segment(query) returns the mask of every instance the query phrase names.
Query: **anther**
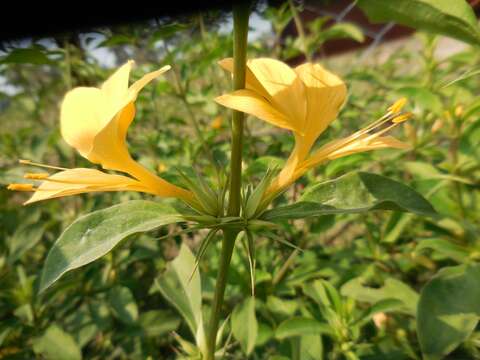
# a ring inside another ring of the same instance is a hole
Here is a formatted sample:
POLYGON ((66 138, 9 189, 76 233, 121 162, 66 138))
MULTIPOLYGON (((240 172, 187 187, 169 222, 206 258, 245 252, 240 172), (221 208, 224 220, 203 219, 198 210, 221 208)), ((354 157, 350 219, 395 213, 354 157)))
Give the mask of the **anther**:
POLYGON ((392 121, 394 123, 400 123, 405 121, 411 118, 414 115, 410 112, 406 112, 406 113, 401 114, 395 117, 392 121))
POLYGON ((17 191, 34 191, 36 190, 33 185, 34 184, 9 184, 7 187, 8 190, 17 191))
POLYGON ((395 102, 395 103, 388 108, 388 111, 391 111, 392 113, 396 113, 400 112, 402 108, 403 108, 407 101, 408 100, 404 97, 399 99, 395 102))
POLYGON ((38 180, 43 180, 49 177, 49 174, 47 173, 28 173, 24 174, 24 176, 25 179, 38 180))

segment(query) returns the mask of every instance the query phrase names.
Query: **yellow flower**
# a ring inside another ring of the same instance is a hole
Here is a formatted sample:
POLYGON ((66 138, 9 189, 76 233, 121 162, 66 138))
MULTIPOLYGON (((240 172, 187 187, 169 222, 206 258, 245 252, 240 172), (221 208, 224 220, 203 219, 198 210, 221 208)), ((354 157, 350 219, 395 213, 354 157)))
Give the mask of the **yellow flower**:
POLYGON ((8 188, 12 190, 35 191, 32 197, 25 204, 51 198, 88 192, 105 191, 126 191, 130 190, 144 192, 166 197, 176 197, 189 201, 194 196, 188 191, 172 184, 157 176, 132 159, 127 149, 126 138, 127 131, 135 115, 135 101, 140 90, 155 78, 169 70, 171 66, 165 66, 158 70, 147 74, 128 87, 130 70, 134 62, 129 60, 104 82, 100 88, 92 87, 78 87, 68 92, 63 99, 60 114, 61 132, 65 141, 92 163, 99 164, 105 169, 120 171, 128 174, 133 177, 110 174, 98 170, 84 168, 68 169, 20 161, 24 163, 62 170, 52 175, 44 174, 25 174, 26 179, 43 180, 38 189, 29 184, 11 184, 8 188))
POLYGON ((217 116, 212 120, 211 124, 210 124, 213 129, 217 130, 221 128, 223 123, 223 120, 221 116, 217 116))
MULTIPOLYGON (((224 106, 250 114, 274 125, 292 131, 295 137, 295 146, 283 169, 267 190, 265 195, 270 199, 293 183, 308 170, 322 162, 359 152, 388 147, 404 148, 409 146, 392 137, 381 135, 404 120, 410 118, 411 113, 401 113, 401 109, 407 100, 402 99, 390 107, 385 115, 373 124, 346 138, 329 142, 311 155, 310 150, 320 135, 336 117, 345 100, 347 92, 346 86, 341 79, 318 64, 307 63, 293 68, 278 60, 265 58, 247 60, 246 88, 217 97, 215 101, 224 106), (385 128, 381 128, 387 121, 389 125, 385 128)), ((225 69, 233 73, 233 59, 227 58, 218 63, 225 69)))
POLYGON ((158 163, 157 167, 157 171, 160 173, 164 172, 168 169, 167 165, 162 162, 161 162, 159 163, 158 163))

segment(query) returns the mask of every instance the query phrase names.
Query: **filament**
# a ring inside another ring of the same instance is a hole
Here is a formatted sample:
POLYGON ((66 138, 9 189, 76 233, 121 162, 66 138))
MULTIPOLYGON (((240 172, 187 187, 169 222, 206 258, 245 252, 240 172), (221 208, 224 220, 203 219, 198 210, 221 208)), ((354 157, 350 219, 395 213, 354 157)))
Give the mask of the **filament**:
POLYGON ((49 176, 49 174, 47 173, 28 173, 24 174, 24 176, 25 179, 38 180, 44 180, 48 178, 49 176))
POLYGON ((40 167, 53 169, 60 170, 69 170, 66 168, 49 165, 42 164, 30 161, 30 160, 21 159, 20 158, 19 163, 29 165, 36 166, 40 167))

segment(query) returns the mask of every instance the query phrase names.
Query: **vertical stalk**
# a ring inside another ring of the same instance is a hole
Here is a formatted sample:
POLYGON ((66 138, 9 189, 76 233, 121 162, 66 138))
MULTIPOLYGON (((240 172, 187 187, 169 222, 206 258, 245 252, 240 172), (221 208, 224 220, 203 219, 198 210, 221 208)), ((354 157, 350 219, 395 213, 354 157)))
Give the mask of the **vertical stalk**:
MULTIPOLYGON (((226 230, 223 237, 220 264, 218 272, 210 322, 207 335, 207 353, 206 360, 214 360, 215 348, 221 310, 223 303, 228 271, 238 231, 230 230, 226 230)), ((237 216, 240 214, 241 202, 241 171, 243 139, 244 117, 244 113, 237 111, 233 111, 232 118, 231 162, 230 169, 230 176, 229 201, 227 214, 230 216, 237 216)), ((249 13, 250 11, 250 2, 241 3, 235 4, 233 8, 234 26, 234 49, 233 53, 234 59, 233 88, 236 90, 245 88, 246 58, 249 13)))
MULTIPOLYGON (((241 173, 243 139, 244 121, 244 113, 237 111, 233 111, 232 118, 231 162, 231 167, 230 172, 231 176, 229 196, 229 202, 228 215, 235 216, 240 213, 241 173)), ((246 57, 249 13, 249 3, 247 2, 244 4, 238 4, 234 6, 234 62, 233 85, 233 90, 245 89, 246 63, 246 57)))
POLYGON ((289 4, 292 14, 297 32, 300 38, 303 50, 304 55, 307 61, 310 62, 312 61, 312 57, 310 52, 308 50, 305 32, 302 21, 296 8, 294 2, 293 4, 293 0, 288 0, 289 4))

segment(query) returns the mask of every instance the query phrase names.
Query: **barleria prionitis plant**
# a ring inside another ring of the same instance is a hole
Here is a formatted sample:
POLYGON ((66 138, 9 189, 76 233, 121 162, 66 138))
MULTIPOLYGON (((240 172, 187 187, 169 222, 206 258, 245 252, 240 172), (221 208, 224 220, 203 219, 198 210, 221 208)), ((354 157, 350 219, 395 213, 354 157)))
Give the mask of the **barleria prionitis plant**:
MULTIPOLYGON (((74 214, 89 210, 65 229, 49 250, 38 285, 41 302, 60 287, 73 287, 65 274, 102 258, 109 266, 103 273, 92 267, 89 276, 112 282, 106 293, 114 319, 133 332, 136 324, 161 324, 160 315, 172 321, 155 336, 170 334, 179 358, 211 360, 234 355, 259 359, 255 349, 271 342, 294 359, 315 359, 328 354, 333 359, 358 359, 384 344, 367 344, 365 333, 376 331, 383 337, 390 322, 400 321, 389 314, 398 313, 417 323, 398 326, 394 341, 409 358, 419 358, 420 351, 428 358, 442 358, 460 346, 475 354, 479 310, 473 288, 478 275, 478 244, 471 240, 476 235, 474 201, 469 199, 465 190, 478 187, 475 176, 479 163, 464 153, 478 153, 478 100, 467 98, 461 107, 457 103, 466 89, 453 93, 463 82, 471 84, 477 69, 466 69, 461 77, 452 77, 433 57, 436 41, 433 34, 423 38, 427 46, 423 54, 422 83, 414 76, 397 79, 395 60, 385 65, 385 76, 355 69, 343 79, 314 58, 330 37, 364 40, 361 30, 344 22, 329 27, 330 18, 321 17, 307 25, 301 23, 298 4, 292 0, 266 12, 274 27, 276 40, 271 54, 247 39, 251 5, 234 5, 232 36, 215 37, 199 14, 190 24, 163 24, 149 41, 161 40, 162 57, 157 71, 139 69, 146 74, 133 83, 129 79, 134 63, 130 59, 108 76, 96 76, 98 88, 77 79, 63 98, 60 114, 61 138, 83 158, 77 163, 64 156, 46 166, 33 156, 20 163, 45 170, 25 173, 26 182, 9 184, 10 190, 34 192, 25 204, 91 192, 116 192, 110 199, 121 199, 122 192, 141 193, 100 211, 98 204, 74 208, 74 214), (123 281, 117 267, 147 259, 155 264, 148 269, 150 295, 167 301, 172 307, 169 312, 141 314, 133 303, 140 290, 130 290, 131 279, 123 281), (127 144, 127 130, 152 115, 136 104, 141 101, 155 103, 154 126, 141 134, 130 131, 130 144, 145 141, 140 150, 162 146, 162 138, 194 143, 187 157, 153 154, 156 162, 141 161, 127 144), (171 239, 183 234, 178 256, 152 260, 146 248, 124 257, 121 248, 114 249, 122 240, 129 249, 148 232, 153 234, 158 246, 173 247, 171 239), (439 271, 423 289, 403 282, 416 277, 412 263, 428 270, 418 278, 426 282, 439 270, 437 259, 455 267, 439 271), (193 25, 203 40, 189 49, 174 34, 193 25), (438 216, 430 202, 459 210, 454 224, 438 216), (162 111, 175 111, 173 130, 162 127, 162 111), (280 42, 289 22, 299 33, 295 41, 280 42), (231 116, 231 144, 215 134, 228 126, 225 115, 231 116), (213 79, 206 90, 191 84, 191 78, 203 76, 213 79), (358 97, 349 82, 367 82, 377 93, 368 88, 358 97), (199 65, 178 55, 183 51, 206 57, 199 65), (295 67, 285 54, 303 55, 307 61, 295 67), (410 227, 421 215, 426 226, 417 234, 410 227), (399 330, 417 328, 418 344, 399 330), (187 135, 177 131, 182 119, 195 131, 187 135), (336 246, 337 237, 354 235, 349 239, 341 252, 336 246), (274 135, 270 138, 256 132, 259 123, 274 135), (309 241, 317 234, 326 240, 309 248, 309 241), (435 138, 442 127, 447 136, 437 145, 435 138), (389 157, 365 154, 382 148, 389 157), (447 162, 438 148, 448 142, 447 162), (457 209, 445 193, 449 189, 458 205, 457 209), (181 106, 166 109, 167 104, 178 100, 181 106), (454 243, 442 236, 453 233, 454 243), (463 301, 450 301, 452 293, 463 301), (340 276, 335 266, 345 270, 340 276)), ((362 0, 357 3, 374 20, 395 21, 478 45, 478 28, 470 13, 462 17, 466 3, 455 9, 446 2, 403 0, 393 7, 380 1, 362 0)), ((12 238, 26 236, 38 244, 45 227, 54 226, 33 212, 12 238)), ((46 354, 42 341, 58 336, 84 345, 87 341, 70 338, 58 327, 41 324, 42 334, 35 334, 35 353, 46 354)), ((29 287, 32 281, 19 266, 15 274, 22 286, 9 297, 22 300, 36 299, 29 287)), ((11 242, 12 264, 31 248, 11 242)), ((33 324, 41 316, 26 306, 17 312, 33 324)), ((130 40, 111 36, 110 44, 130 40)), ((100 290, 87 287, 81 289, 87 294, 100 290)), ((75 58, 72 44, 64 48, 75 58)))

